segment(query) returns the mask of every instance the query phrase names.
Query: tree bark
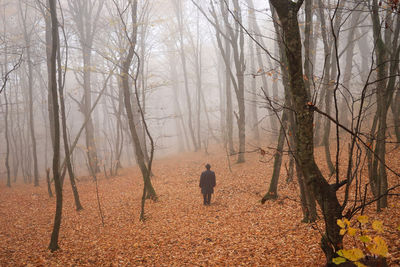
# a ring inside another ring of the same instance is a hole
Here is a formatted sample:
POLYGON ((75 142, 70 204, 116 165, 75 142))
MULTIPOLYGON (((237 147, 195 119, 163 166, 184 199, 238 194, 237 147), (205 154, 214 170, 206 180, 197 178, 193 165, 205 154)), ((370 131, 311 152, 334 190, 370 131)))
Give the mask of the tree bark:
MULTIPOLYGON (((3 91, 5 102, 5 113, 4 115, 5 123, 4 127, 5 125, 4 131, 5 131, 6 151, 5 164, 7 175, 7 187, 11 187, 11 176, 9 162, 10 148, 8 120, 8 105, 7 92, 5 91, 3 91)), ((7 64, 7 58, 5 61, 5 64, 7 64)), ((6 52, 5 55, 7 54, 6 52)))
POLYGON ((130 68, 133 57, 135 53, 135 48, 137 40, 137 0, 134 0, 132 4, 132 18, 133 28, 129 43, 129 48, 127 56, 122 60, 121 69, 121 75, 125 107, 128 119, 128 122, 132 140, 134 145, 136 158, 138 164, 142 174, 144 181, 144 187, 146 187, 147 195, 150 198, 156 200, 157 196, 150 179, 150 171, 146 165, 145 160, 137 130, 134 121, 133 109, 132 109, 130 88, 129 83, 129 76, 130 68))
MULTIPOLYGON (((372 0, 372 11, 373 35, 376 46, 375 50, 377 74, 376 94, 377 104, 376 118, 377 120, 377 125, 376 141, 373 158, 370 174, 370 182, 376 197, 379 197, 377 204, 377 211, 381 211, 382 208, 386 208, 388 204, 386 192, 388 187, 386 168, 386 146, 387 116, 389 107, 392 102, 397 70, 398 72, 398 63, 400 51, 400 44, 398 47, 398 42, 400 31, 400 18, 398 15, 396 26, 393 34, 390 28, 385 26, 384 33, 384 37, 382 36, 380 19, 379 14, 379 5, 377 0, 372 0)), ((392 14, 390 10, 387 10, 385 23, 391 24, 392 20, 392 14)), ((376 127, 374 123, 373 128, 376 127)))
POLYGON ((330 186, 323 176, 315 162, 313 151, 313 110, 304 83, 302 64, 301 41, 297 17, 298 11, 303 2, 302 0, 296 3, 286 0, 269 0, 277 12, 281 22, 286 48, 285 52, 288 59, 288 65, 290 76, 290 88, 293 100, 293 107, 296 112, 296 118, 297 122, 295 139, 296 143, 296 150, 295 155, 304 177, 305 182, 312 191, 322 211, 325 223, 325 234, 322 240, 322 247, 329 264, 335 255, 335 252, 342 248, 342 237, 339 233, 339 227, 336 222, 342 217, 342 210, 337 198, 335 189, 330 186))
POLYGON ((57 92, 56 69, 56 54, 57 50, 58 30, 58 26, 56 8, 56 4, 55 0, 49 0, 49 7, 51 15, 52 29, 51 58, 49 58, 51 69, 51 80, 50 78, 51 83, 49 87, 52 93, 53 106, 54 124, 54 134, 53 163, 53 176, 55 185, 56 199, 56 209, 54 222, 49 249, 53 252, 59 249, 58 242, 59 232, 61 223, 62 209, 62 186, 61 182, 59 169, 60 153, 60 135, 59 114, 59 110, 57 92))
POLYGON ((60 41, 58 33, 57 35, 57 51, 58 73, 58 82, 59 94, 61 114, 62 129, 64 145, 65 159, 66 164, 73 193, 76 209, 78 211, 83 209, 83 208, 80 202, 78 190, 76 185, 75 176, 72 166, 70 155, 70 149, 68 139, 66 120, 65 104, 64 99, 64 82, 62 76, 61 52, 60 47, 60 41))

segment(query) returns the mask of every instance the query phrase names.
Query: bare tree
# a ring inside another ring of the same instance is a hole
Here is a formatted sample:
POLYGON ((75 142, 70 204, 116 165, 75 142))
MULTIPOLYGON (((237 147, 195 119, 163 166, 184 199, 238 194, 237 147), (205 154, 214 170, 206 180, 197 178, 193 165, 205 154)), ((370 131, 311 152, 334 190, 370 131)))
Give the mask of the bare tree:
POLYGON ((188 73, 187 68, 185 48, 184 35, 184 22, 183 17, 182 0, 173 0, 175 14, 177 19, 179 35, 179 40, 180 56, 181 60, 184 79, 184 86, 186 95, 186 99, 188 111, 188 126, 193 146, 195 151, 199 150, 200 143, 199 145, 196 139, 192 119, 192 107, 190 94, 189 87, 188 73))
POLYGON ((39 176, 37 154, 37 147, 36 142, 34 121, 33 98, 33 88, 34 84, 33 75, 33 63, 31 53, 31 44, 32 46, 31 38, 34 27, 31 27, 31 29, 28 29, 27 21, 28 7, 26 3, 23 11, 21 0, 18 1, 19 7, 20 15, 23 27, 23 33, 26 49, 26 58, 28 70, 28 95, 29 117, 29 124, 30 136, 32 144, 32 152, 34 175, 34 185, 39 187, 39 176))
MULTIPOLYGON (((79 104, 80 110, 86 118, 92 105, 91 102, 91 57, 94 38, 98 28, 98 21, 104 4, 104 0, 68 0, 69 10, 76 27, 82 51, 83 65, 83 84, 84 94, 79 104)), ((87 155, 88 153, 89 163, 96 172, 99 172, 95 139, 94 128, 91 116, 85 128, 87 155)))
POLYGON ((134 147, 136 159, 143 176, 144 184, 142 204, 141 220, 144 220, 144 200, 146 196, 154 200, 157 200, 157 196, 150 179, 154 145, 149 135, 149 134, 140 104, 139 97, 137 93, 137 85, 136 83, 137 75, 132 75, 130 70, 134 55, 139 58, 135 50, 137 42, 138 17, 137 13, 138 1, 134 0, 133 2, 128 3, 128 9, 130 6, 131 18, 131 31, 129 34, 127 30, 127 25, 121 13, 117 3, 113 2, 118 10, 119 18, 125 27, 125 33, 128 43, 128 53, 122 58, 120 67, 125 109, 128 119, 129 128, 134 147), (134 94, 141 114, 142 121, 144 125, 147 135, 150 139, 151 143, 151 154, 148 162, 146 165, 143 149, 140 143, 140 139, 134 120, 131 100, 130 83, 131 78, 133 79, 135 90, 134 94))

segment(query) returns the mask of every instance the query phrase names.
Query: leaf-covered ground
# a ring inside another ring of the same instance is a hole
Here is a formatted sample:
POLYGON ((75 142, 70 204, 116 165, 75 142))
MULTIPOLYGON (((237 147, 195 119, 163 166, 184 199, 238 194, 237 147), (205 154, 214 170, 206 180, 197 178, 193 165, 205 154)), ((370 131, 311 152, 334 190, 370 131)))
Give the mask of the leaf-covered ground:
MULTIPOLYGON (((107 179, 99 176, 99 189, 102 207, 105 217, 105 227, 102 226, 98 211, 94 182, 88 177, 81 177, 78 187, 84 211, 76 212, 69 182, 67 179, 64 186, 64 205, 59 243, 61 249, 54 253, 49 252, 48 247, 54 218, 55 198, 49 198, 44 184, 36 188, 31 185, 15 185, 10 189, 0 184, 0 266, 217 266, 324 266, 324 256, 319 246, 320 235, 323 225, 322 221, 312 225, 301 223, 302 217, 301 208, 298 202, 298 191, 296 182, 285 184, 286 172, 283 165, 279 190, 279 199, 260 205, 260 199, 266 191, 272 172, 272 161, 262 162, 269 159, 255 153, 246 155, 246 164, 233 164, 231 174, 223 150, 213 150, 209 156, 203 152, 183 154, 155 161, 153 183, 159 197, 159 202, 146 201, 146 222, 139 222, 142 179, 137 168, 122 170, 119 176, 107 179), (198 183, 200 173, 208 161, 217 175, 217 185, 211 206, 203 206, 198 183)), ((382 220, 387 230, 383 235, 389 245, 390 265, 400 264, 400 232, 395 230, 400 223, 400 213, 399 198, 391 198, 389 208, 379 214, 374 213, 374 206, 366 210, 371 218, 382 220)), ((395 151, 388 156, 390 164, 399 171, 399 153, 395 151)), ((317 152, 317 158, 323 160, 323 153, 317 152)))

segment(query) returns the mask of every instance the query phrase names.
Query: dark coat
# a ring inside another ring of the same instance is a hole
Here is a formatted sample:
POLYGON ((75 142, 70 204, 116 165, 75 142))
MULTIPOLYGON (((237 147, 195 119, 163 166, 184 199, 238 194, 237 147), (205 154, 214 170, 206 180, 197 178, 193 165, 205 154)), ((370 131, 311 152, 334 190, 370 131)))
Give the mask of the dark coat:
POLYGON ((216 185, 216 179, 215 174, 214 172, 210 170, 207 170, 201 173, 200 182, 199 186, 201 189, 202 194, 206 194, 213 193, 214 191, 213 189, 216 185))

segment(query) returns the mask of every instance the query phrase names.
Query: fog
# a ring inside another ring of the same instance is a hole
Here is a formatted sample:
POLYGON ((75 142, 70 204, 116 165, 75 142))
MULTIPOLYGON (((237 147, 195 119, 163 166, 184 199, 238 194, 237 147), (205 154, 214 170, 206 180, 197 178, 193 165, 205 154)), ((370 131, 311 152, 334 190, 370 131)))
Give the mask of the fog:
MULTIPOLYGON (((33 190, 45 189, 46 201, 56 194, 56 210, 49 250, 57 250, 63 202, 62 198, 64 177, 70 181, 77 211, 82 210, 78 189, 81 185, 96 200, 103 228, 105 223, 98 183, 108 182, 122 191, 126 185, 120 172, 141 173, 143 180, 134 179, 136 189, 143 184, 142 198, 134 200, 141 206, 140 220, 145 221, 145 199, 159 200, 155 187, 169 197, 161 201, 177 201, 178 186, 165 193, 166 185, 173 180, 186 189, 183 198, 191 197, 193 177, 186 174, 186 168, 199 169, 192 163, 179 162, 179 157, 189 157, 204 163, 212 155, 220 164, 221 181, 232 188, 221 190, 221 210, 226 208, 235 197, 244 214, 254 210, 255 204, 246 210, 235 192, 245 192, 262 203, 278 199, 278 180, 286 170, 286 189, 295 192, 299 208, 297 216, 303 216, 302 222, 313 223, 322 217, 326 228, 321 231, 321 247, 329 264, 351 261, 357 263, 370 260, 369 256, 350 250, 358 259, 348 258, 342 250, 344 233, 350 233, 350 217, 363 213, 366 206, 376 203, 377 213, 388 207, 388 196, 398 196, 398 172, 391 155, 398 150, 400 141, 399 39, 400 31, 400 6, 397 0, 328 1, 324 0, 210 0, 1 0, 0 9, 0 187, 33 190), (181 168, 170 177, 155 174, 153 167, 167 158, 181 168), (250 166, 268 166, 268 191, 262 196, 245 183, 250 179, 255 187, 266 174, 250 166), (255 165, 255 155, 260 157, 255 165)), ((385 264, 389 256, 386 242, 364 236, 363 250, 385 264)), ((208 163, 200 181, 205 206, 210 206, 216 177, 208 163)), ((361 232, 369 217, 358 217, 361 232)), ((373 223, 372 228, 382 234, 382 222, 373 223)), ((106 205, 112 203, 114 196, 108 196, 106 205)), ((202 210, 202 216, 208 217, 207 210, 202 210)))
MULTIPOLYGON (((212 143, 222 142, 225 122, 225 96, 223 91, 225 67, 218 50, 213 26, 191 1, 143 1, 138 4, 137 42, 136 47, 139 60, 135 58, 131 68, 132 73, 137 73, 137 89, 151 134, 155 141, 155 156, 160 157, 183 151, 200 150, 212 143), (181 55, 183 51, 186 63, 183 70, 181 55), (188 126, 189 107, 191 111, 191 127, 188 126), (196 148, 191 137, 192 131, 195 136, 196 148)), ((127 1, 62 1, 59 8, 61 59, 63 77, 67 129, 69 142, 73 142, 84 121, 85 90, 89 90, 90 103, 94 102, 103 87, 107 87, 90 116, 93 126, 93 136, 98 160, 108 168, 118 157, 123 166, 135 164, 132 144, 120 101, 119 62, 127 52, 126 33, 133 27, 127 1), (117 124, 118 116, 122 123, 117 124), (114 72, 108 80, 107 75, 114 72), (88 57, 84 60, 83 53, 88 57)), ((44 1, 2 1, 2 66, 4 74, 17 63, 21 55, 21 63, 16 70, 10 73, 3 95, 7 95, 9 102, 10 164, 14 178, 23 176, 24 180, 30 180, 34 173, 31 135, 36 141, 37 168, 42 178, 50 164, 52 151, 48 117, 46 46, 46 18, 49 14, 44 1), (30 130, 30 112, 32 112, 34 132, 30 130), (32 99, 29 99, 29 90, 32 90, 32 99), (32 110, 28 108, 32 100, 32 110)), ((249 115, 246 121, 250 138, 254 128, 264 129, 266 136, 274 132, 267 118, 270 114, 262 98, 258 99, 252 95, 261 95, 259 88, 250 88, 253 79, 260 86, 260 78, 253 78, 260 66, 251 68, 247 62, 244 75, 246 80, 245 97, 246 107, 255 106, 258 113, 257 122, 249 115)), ((72 155, 78 175, 87 173, 87 147, 83 132, 72 155)), ((265 39, 268 44, 274 37, 270 19, 264 11, 255 11, 262 28, 272 36, 265 39)), ((251 52, 247 46, 251 39, 244 35, 246 43, 242 49, 248 63, 251 52)), ((6 143, 1 141, 1 162, 5 160, 6 143)), ((243 20, 247 22, 248 5, 243 2, 243 20)), ((237 124, 233 122, 233 139, 237 139, 237 124)), ((270 69, 266 56, 262 55, 265 69, 270 69)), ((233 110, 237 109, 237 103, 233 98, 233 110)), ((1 101, 4 115, 4 96, 1 101)), ((2 131, 4 135, 4 120, 2 120, 2 131)), ((249 141, 254 148, 257 142, 249 141)), ((202 9, 207 10, 210 6, 204 5, 202 9)), ((233 17, 228 22, 233 23, 233 17)))

